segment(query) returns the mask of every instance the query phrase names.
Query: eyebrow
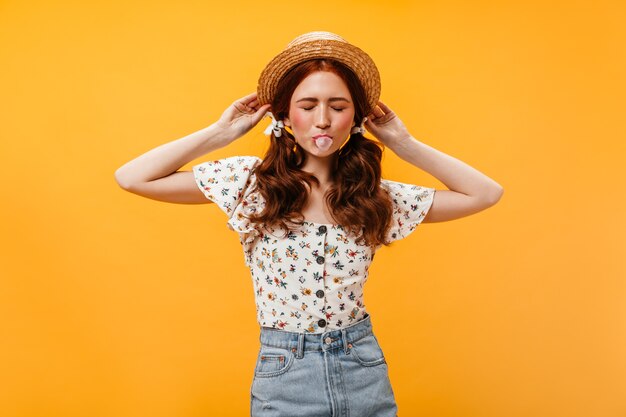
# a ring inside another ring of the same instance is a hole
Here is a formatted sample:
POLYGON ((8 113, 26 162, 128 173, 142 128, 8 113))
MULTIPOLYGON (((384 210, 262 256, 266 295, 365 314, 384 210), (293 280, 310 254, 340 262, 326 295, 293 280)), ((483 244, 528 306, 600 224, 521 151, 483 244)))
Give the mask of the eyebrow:
MULTIPOLYGON (((329 102, 344 101, 348 103, 350 103, 351 102, 347 99, 343 97, 333 97, 329 99, 329 102)), ((315 102, 320 101, 316 98, 312 97, 305 97, 296 101, 296 103, 303 101, 311 101, 315 102)))

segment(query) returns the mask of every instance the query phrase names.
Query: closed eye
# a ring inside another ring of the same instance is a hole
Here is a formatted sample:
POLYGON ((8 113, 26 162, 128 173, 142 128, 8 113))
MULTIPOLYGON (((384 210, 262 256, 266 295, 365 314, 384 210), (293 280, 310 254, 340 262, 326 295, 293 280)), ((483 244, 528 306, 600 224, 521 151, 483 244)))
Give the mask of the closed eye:
MULTIPOLYGON (((344 108, 332 108, 336 111, 340 112, 346 109, 344 108)), ((302 109, 307 111, 312 109, 314 107, 310 107, 306 108, 302 108, 302 109)))

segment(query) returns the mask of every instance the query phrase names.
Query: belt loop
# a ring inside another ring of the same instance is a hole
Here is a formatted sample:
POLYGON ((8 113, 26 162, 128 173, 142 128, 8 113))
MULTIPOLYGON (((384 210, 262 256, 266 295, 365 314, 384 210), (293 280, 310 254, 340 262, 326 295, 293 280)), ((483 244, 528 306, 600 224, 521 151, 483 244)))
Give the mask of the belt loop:
POLYGON ((305 335, 304 333, 300 333, 298 337, 298 349, 296 357, 299 359, 301 359, 304 355, 304 341, 305 335))
POLYGON ((346 335, 346 331, 345 329, 341 329, 342 340, 343 342, 344 352, 347 356, 348 352, 348 346, 347 348, 348 343, 346 335))

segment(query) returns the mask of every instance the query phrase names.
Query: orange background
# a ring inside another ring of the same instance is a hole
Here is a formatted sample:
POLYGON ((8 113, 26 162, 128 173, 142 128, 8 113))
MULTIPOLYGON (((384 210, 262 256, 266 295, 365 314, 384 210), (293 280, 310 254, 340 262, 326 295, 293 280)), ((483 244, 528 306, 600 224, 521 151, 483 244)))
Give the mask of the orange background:
MULTIPOLYGON (((2 208, 0 265, 0 409, 3 417, 32 416, 92 417, 249 416, 250 385, 259 344, 253 290, 236 234, 227 229, 225 215, 214 205, 175 205, 142 198, 121 189, 114 180, 114 170, 142 153, 210 125, 232 101, 253 91, 263 66, 298 34, 313 30, 332 30, 368 52, 376 62, 382 75, 382 100, 397 112, 416 138, 475 167, 501 184, 506 192, 496 207, 453 222, 424 224, 408 238, 378 252, 367 285, 366 297, 375 331, 384 350, 401 416, 460 417, 609 417, 626 416, 626 235, 624 87, 625 62, 624 3, 604 1, 442 1, 384 2, 362 1, 272 2, 118 1, 2 1, 0 7, 2 208)), ((440 181, 386 151, 383 170, 385 178, 446 189, 440 181)), ((187 165, 238 154, 263 156, 266 119, 248 135, 231 145, 187 165)))

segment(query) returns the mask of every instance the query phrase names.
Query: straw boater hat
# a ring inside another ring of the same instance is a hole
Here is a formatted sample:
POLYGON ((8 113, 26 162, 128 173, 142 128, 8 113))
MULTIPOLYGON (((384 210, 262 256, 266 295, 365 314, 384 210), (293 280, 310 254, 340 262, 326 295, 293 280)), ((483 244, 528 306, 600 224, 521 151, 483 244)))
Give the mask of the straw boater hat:
POLYGON ((369 114, 376 106, 380 97, 381 85, 379 72, 374 62, 370 56, 359 48, 353 45, 334 33, 321 31, 316 31, 303 34, 291 41, 283 51, 272 59, 262 72, 258 82, 257 90, 259 105, 272 102, 279 82, 288 71, 296 65, 305 61, 320 58, 331 58, 344 64, 352 70, 361 82, 367 96, 368 104, 365 115, 369 114))

